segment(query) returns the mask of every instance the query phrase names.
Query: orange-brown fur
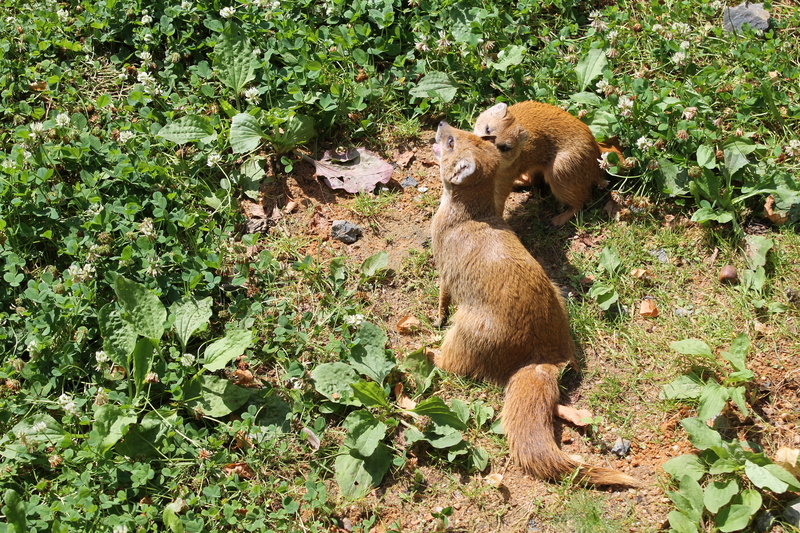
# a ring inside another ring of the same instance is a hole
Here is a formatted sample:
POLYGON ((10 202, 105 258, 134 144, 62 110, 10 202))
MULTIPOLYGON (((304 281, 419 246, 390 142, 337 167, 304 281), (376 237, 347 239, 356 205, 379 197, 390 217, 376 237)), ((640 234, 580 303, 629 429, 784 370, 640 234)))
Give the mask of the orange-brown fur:
POLYGON ((441 369, 507 386, 502 418, 512 455, 525 471, 543 478, 559 478, 578 469, 581 478, 598 485, 636 485, 634 478, 607 468, 580 466, 559 449, 554 440, 553 423, 559 396, 557 379, 559 364, 574 361, 574 345, 570 335, 564 301, 540 265, 528 252, 505 221, 497 214, 493 192, 502 154, 492 142, 442 123, 437 132, 434 153, 439 161, 444 189, 440 206, 432 222, 432 248, 440 279, 439 321, 445 322, 451 301, 457 304, 452 327, 447 333, 435 362, 441 369))
POLYGON ((514 185, 535 185, 545 181, 559 201, 567 206, 567 210, 551 220, 552 225, 561 226, 579 211, 590 197, 593 187, 605 184, 605 172, 600 168, 598 160, 604 151, 613 151, 621 156, 616 148, 602 148, 596 141, 588 126, 567 112, 555 106, 540 102, 526 101, 508 107, 505 103, 498 104, 480 114, 475 124, 474 133, 483 137, 494 137, 494 142, 503 153, 501 161, 502 176, 497 183, 496 198, 498 212, 502 215, 504 204, 514 185), (520 126, 529 133, 527 140, 519 135, 520 126), (524 143, 523 149, 519 150, 519 143, 524 143))

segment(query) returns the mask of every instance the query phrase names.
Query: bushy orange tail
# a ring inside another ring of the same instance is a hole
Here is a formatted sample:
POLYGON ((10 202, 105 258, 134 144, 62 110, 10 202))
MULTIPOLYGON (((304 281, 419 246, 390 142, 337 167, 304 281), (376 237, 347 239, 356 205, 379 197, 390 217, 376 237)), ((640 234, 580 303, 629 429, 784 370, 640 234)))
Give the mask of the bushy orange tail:
MULTIPOLYGON (((525 471, 538 477, 546 479, 560 478, 573 472, 579 465, 558 447, 554 439, 553 420, 559 396, 557 377, 557 366, 549 364, 530 364, 517 371, 508 382, 502 419, 512 456, 525 471)), ((585 466, 580 466, 577 479, 596 485, 638 486, 638 482, 634 478, 609 468, 585 466)))

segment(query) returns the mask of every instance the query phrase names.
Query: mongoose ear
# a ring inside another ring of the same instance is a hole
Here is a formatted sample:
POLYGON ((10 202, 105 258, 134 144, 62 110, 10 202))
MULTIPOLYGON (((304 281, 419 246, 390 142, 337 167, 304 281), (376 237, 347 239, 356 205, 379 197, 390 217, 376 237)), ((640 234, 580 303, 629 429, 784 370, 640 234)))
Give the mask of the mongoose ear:
POLYGON ((487 110, 492 113, 501 117, 505 117, 507 113, 507 103, 499 103, 487 110))
POLYGON ((518 143, 524 145, 527 141, 530 135, 528 131, 528 130, 521 126, 517 126, 518 130, 516 136, 518 140, 518 143))
POLYGON ((462 183, 476 171, 476 164, 473 158, 465 158, 457 161, 453 169, 453 173, 449 181, 454 185, 458 185, 462 183))

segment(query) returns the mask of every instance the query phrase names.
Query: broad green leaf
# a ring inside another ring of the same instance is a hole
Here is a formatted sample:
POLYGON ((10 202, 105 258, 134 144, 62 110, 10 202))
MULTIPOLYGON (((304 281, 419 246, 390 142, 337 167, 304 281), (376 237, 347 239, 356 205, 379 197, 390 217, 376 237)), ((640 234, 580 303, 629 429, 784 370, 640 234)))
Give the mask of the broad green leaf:
POLYGON ((618 270, 622 263, 621 257, 615 247, 605 246, 601 252, 599 261, 599 265, 611 276, 618 270))
POLYGON ((341 425, 348 432, 344 442, 344 446, 354 449, 363 457, 367 457, 373 454, 380 444, 382 439, 386 436, 387 426, 375 418, 367 410, 359 410, 351 412, 341 425))
POLYGON ((767 255, 774 245, 774 241, 770 238, 759 235, 748 235, 745 237, 747 252, 747 261, 749 269, 755 269, 766 265, 767 255))
POLYGON ((385 378, 396 366, 396 361, 393 355, 385 349, 387 338, 383 330, 374 324, 364 321, 361 325, 354 338, 358 343, 351 349, 350 358, 351 365, 361 373, 373 379, 377 383, 382 384, 385 378))
POLYGON ((752 270, 745 270, 742 274, 742 286, 748 291, 755 291, 760 293, 764 286, 766 281, 766 272, 764 266, 759 266, 752 270))
POLYGON ((137 417, 129 410, 125 409, 113 404, 108 403, 98 407, 95 412, 95 418, 92 428, 92 432, 97 434, 99 440, 98 444, 99 452, 103 453, 109 449, 117 443, 127 431, 128 428, 137 421, 137 417))
POLYGON ((248 330, 233 329, 228 331, 224 337, 208 345, 204 352, 204 362, 203 367, 207 370, 212 372, 222 369, 233 359, 243 354, 246 349, 252 344, 252 332, 248 330))
POLYGON ((317 366, 311 373, 312 379, 314 380, 316 391, 332 401, 352 405, 360 405, 360 401, 355 398, 351 384, 358 382, 360 378, 352 366, 341 362, 325 363, 317 366))
POLYGON ((693 445, 700 450, 705 450, 711 447, 722 447, 722 438, 718 432, 708 427, 704 422, 697 418, 688 418, 681 421, 681 425, 685 428, 693 445))
POLYGON ((424 432, 424 438, 434 447, 440 449, 445 449, 455 446, 463 441, 463 436, 461 432, 449 425, 439 425, 430 430, 424 432))
POLYGON ((706 384, 700 396, 698 408, 698 418, 705 421, 717 416, 725 406, 730 397, 727 388, 721 386, 710 379, 706 384))
POLYGON ((692 221, 702 223, 711 221, 715 221, 721 223, 726 223, 733 220, 733 214, 729 211, 719 210, 707 207, 702 207, 693 214, 691 218, 692 221))
POLYGON ((448 426, 460 430, 466 429, 466 426, 452 410, 445 404, 443 400, 437 397, 431 397, 418 404, 411 412, 421 416, 427 416, 436 424, 440 426, 448 426))
POLYGON ((470 457, 472 464, 473 468, 477 471, 481 472, 487 468, 489 461, 489 454, 484 448, 480 447, 475 447, 471 449, 470 457))
POLYGON ((663 387, 660 397, 667 400, 684 399, 692 399, 699 398, 704 388, 704 384, 700 378, 693 374, 681 376, 672 382, 663 387))
POLYGON ((413 376, 416 386, 418 395, 424 393, 431 384, 435 370, 435 367, 426 354, 424 348, 408 354, 402 364, 403 368, 413 376))
POLYGON ((497 61, 488 63, 491 67, 502 72, 506 72, 509 67, 520 64, 523 60, 526 53, 526 48, 518 45, 511 45, 497 53, 497 61))
POLYGON ((231 413, 246 403, 250 397, 250 390, 233 385, 230 381, 211 375, 201 374, 193 378, 184 386, 183 395, 188 408, 203 416, 218 418, 231 413))
POLYGON ((732 176, 741 169, 748 165, 750 161, 742 152, 736 149, 727 148, 723 148, 725 167, 728 173, 732 176))
POLYGON ((666 461, 662 466, 663 470, 670 474, 674 479, 680 479, 686 474, 696 481, 698 481, 705 475, 707 471, 705 463, 697 456, 692 454, 685 454, 666 461))
POLYGON ((114 289, 119 302, 125 311, 125 318, 131 322, 135 331, 144 337, 157 341, 162 337, 164 330, 164 323, 167 317, 167 311, 156 294, 140 283, 126 279, 122 276, 118 276, 115 282, 114 289))
POLYGON ((28 533, 26 510, 26 504, 14 489, 7 489, 4 494, 4 504, 2 511, 5 516, 6 523, 12 527, 9 533, 28 533))
POLYGON ((265 136, 257 120, 251 115, 247 113, 239 113, 232 118, 230 133, 230 142, 233 153, 246 153, 255 150, 265 136))
POLYGON ((685 512, 698 523, 702 514, 704 505, 703 502, 703 494, 702 489, 697 481, 693 479, 689 475, 685 475, 681 480, 679 487, 680 489, 680 494, 685 497, 690 506, 690 509, 680 509, 685 512))
POLYGON ((316 131, 314 125, 314 120, 310 117, 304 115, 296 114, 292 116, 281 126, 283 133, 279 133, 272 138, 272 143, 275 149, 278 154, 286 153, 295 147, 308 141, 316 135, 316 131))
POLYGON ((709 468, 709 474, 716 474, 731 473, 736 471, 741 466, 739 461, 733 458, 727 457, 722 457, 715 460, 713 464, 709 468))
POLYGON ((336 458, 334 466, 337 483, 343 496, 348 499, 357 499, 366 495, 373 486, 378 486, 383 478, 391 463, 391 455, 385 444, 381 443, 369 457, 362 457, 356 450, 343 446, 336 458))
POLYGON ((362 380, 354 384, 351 384, 355 398, 359 400, 365 407, 389 407, 386 393, 381 386, 373 381, 368 382, 364 380, 362 380))
POLYGON ((744 386, 733 388, 728 389, 731 398, 736 404, 739 408, 742 413, 745 417, 749 416, 749 410, 744 396, 746 391, 744 386))
POLYGON ((192 334, 199 330, 204 329, 207 325, 212 314, 212 298, 208 297, 201 300, 197 300, 190 296, 188 296, 170 305, 170 311, 174 318, 174 326, 178 337, 184 351, 192 334))
POLYGON ((101 334, 104 339, 103 348, 106 353, 112 362, 129 372, 130 370, 130 364, 129 359, 136 344, 137 334, 132 324, 128 321, 123 319, 115 308, 113 304, 109 303, 102 307, 98 313, 98 323, 101 334))
POLYGON ((155 347, 152 340, 145 337, 139 339, 133 351, 132 358, 133 367, 132 374, 136 388, 137 394, 142 390, 147 374, 151 371, 155 354, 155 347))
POLYGON ((451 400, 451 409, 461 421, 466 425, 469 419, 470 413, 469 405, 465 402, 459 399, 455 398, 451 400))
POLYGON ((164 438, 178 425, 177 411, 172 410, 160 409, 153 411, 149 411, 138 424, 134 424, 130 427, 123 440, 116 445, 115 450, 119 454, 130 457, 139 455, 150 456, 160 456, 164 438))
POLYGON ((475 423, 478 428, 482 427, 495 414, 495 410, 491 406, 486 404, 481 400, 477 400, 471 404, 471 409, 474 414, 475 423))
POLYGON ((734 366, 737 371, 741 371, 746 369, 746 357, 750 344, 750 340, 746 333, 743 332, 734 339, 729 352, 722 352, 721 355, 734 366))
POLYGON ((668 515, 670 526, 678 533, 698 533, 698 528, 695 522, 692 521, 688 516, 681 512, 673 510, 668 515))
POLYGON ((404 429, 403 434, 407 445, 410 446, 414 443, 425 439, 424 434, 415 426, 409 426, 404 429))
POLYGON ((238 170, 237 182, 247 196, 254 200, 258 199, 260 183, 266 174, 258 158, 254 158, 247 161, 240 166, 238 170))
POLYGON ((214 48, 213 68, 219 79, 227 86, 234 90, 237 95, 241 93, 246 84, 255 79, 252 50, 249 40, 239 32, 237 27, 232 25, 223 32, 221 39, 214 48))
POLYGON ((430 71, 408 92, 412 97, 421 98, 428 98, 437 95, 447 104, 454 99, 458 91, 458 84, 454 78, 448 73, 437 71, 430 71))
POLYGON ((729 503, 735 494, 739 493, 739 485, 735 478, 731 478, 723 481, 715 481, 706 486, 704 493, 704 505, 711 513, 716 514, 721 508, 729 503))
POLYGON ((697 149, 696 155, 698 166, 709 169, 712 169, 716 167, 716 159, 715 150, 713 146, 707 145, 700 145, 697 149))
POLYGON ((382 250, 364 260, 361 266, 362 273, 365 277, 370 278, 376 275, 380 271, 384 269, 388 266, 388 254, 382 250))
POLYGON ((754 485, 760 488, 766 488, 778 494, 785 492, 790 489, 795 490, 800 489, 800 483, 788 472, 776 464, 769 463, 764 465, 760 465, 749 460, 745 460, 745 472, 748 478, 754 485))
POLYGON ((569 99, 577 103, 586 105, 590 107, 596 108, 601 107, 604 103, 603 99, 598 95, 593 92, 580 92, 571 95, 569 99))
POLYGON ((605 50, 594 48, 581 58, 576 66, 575 70, 577 77, 579 91, 583 91, 596 77, 602 74, 608 63, 605 50))
POLYGON ((18 437, 23 433, 28 442, 37 443, 52 443, 60 441, 66 434, 61 424, 48 414, 40 413, 23 419, 10 430, 10 433, 18 437))
POLYGON ((164 509, 162 516, 162 520, 165 526, 169 528, 169 533, 184 533, 185 531, 184 527, 176 511, 172 508, 172 504, 168 504, 164 509))
POLYGON ((169 123, 159 130, 157 135, 177 144, 183 144, 195 141, 202 141, 207 143, 214 139, 216 135, 213 125, 209 119, 205 117, 197 115, 188 115, 169 123))
POLYGON ((751 509, 751 514, 755 514, 761 508, 763 501, 761 494, 755 489, 749 488, 744 490, 732 498, 732 503, 735 504, 745 505, 751 509))
POLYGON ((657 160, 658 164, 658 174, 662 180, 660 184, 663 192, 671 197, 688 195, 690 191, 690 179, 688 175, 688 169, 668 159, 663 158, 657 160))
POLYGON ((748 506, 742 505, 731 505, 721 509, 715 518, 715 523, 720 532, 732 532, 742 530, 748 526, 752 515, 752 511, 748 506))
POLYGON ((671 349, 683 355, 700 355, 711 359, 715 358, 709 346, 703 341, 695 339, 685 339, 687 340, 677 341, 670 344, 671 349))

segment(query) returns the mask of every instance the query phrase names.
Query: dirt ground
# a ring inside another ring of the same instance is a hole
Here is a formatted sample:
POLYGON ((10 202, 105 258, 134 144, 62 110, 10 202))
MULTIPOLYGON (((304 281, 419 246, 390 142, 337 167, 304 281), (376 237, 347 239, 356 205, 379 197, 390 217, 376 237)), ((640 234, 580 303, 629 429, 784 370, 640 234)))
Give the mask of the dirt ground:
MULTIPOLYGON (((434 132, 426 132, 421 138, 380 154, 395 166, 392 180, 386 187, 399 192, 397 198, 377 216, 365 219, 353 212, 353 195, 328 188, 307 162, 298 162, 292 175, 264 187, 262 203, 244 203, 247 217, 266 221, 273 231, 308 235, 307 253, 322 259, 345 255, 358 264, 380 250, 387 250, 390 268, 401 272, 412 250, 424 250, 428 245, 430 221, 437 207, 441 188, 437 164, 431 152, 434 132), (349 246, 329 238, 333 220, 348 220, 361 226, 364 235, 349 246), (418 184, 404 189, 399 183, 410 175, 418 184)), ((348 531, 348 524, 376 512, 381 516, 373 532, 389 531, 401 523, 400 531, 434 531, 442 525, 430 513, 452 506, 447 532, 540 532, 583 531, 569 521, 569 506, 575 498, 575 489, 563 489, 558 483, 546 482, 525 475, 506 458, 503 440, 477 436, 477 444, 489 450, 491 461, 488 472, 471 474, 451 468, 443 468, 425 454, 411 458, 404 469, 386 480, 363 501, 349 507, 342 515, 342 531, 348 531)), ((632 532, 668 530, 666 516, 672 507, 664 492, 667 477, 660 467, 665 461, 693 450, 678 422, 689 415, 689 411, 665 413, 640 405, 633 405, 636 433, 627 456, 619 460, 606 449, 613 443, 614 435, 589 439, 584 428, 560 425, 556 435, 566 453, 581 456, 588 464, 612 467, 641 480, 641 488, 625 490, 586 490, 589 499, 598 499, 602 517, 617 520, 632 532)), ((438 347, 442 333, 429 327, 436 311, 435 301, 393 280, 370 297, 375 314, 381 317, 398 359, 422 346, 438 347), (413 334, 400 334, 396 326, 400 318, 414 315, 423 325, 413 334)), ((760 415, 771 423, 769 442, 763 443, 770 452, 781 446, 799 447, 798 420, 800 373, 795 365, 793 372, 759 356, 748 362, 763 384, 762 393, 781 399, 764 403, 760 415)), ((593 238, 576 235, 574 227, 557 230, 568 246, 537 247, 533 239, 522 237, 523 242, 557 282, 567 278, 569 245, 594 246, 593 238)), ((516 231, 525 233, 532 201, 542 220, 549 220, 559 209, 553 200, 543 199, 534 191, 513 192, 507 207, 507 217, 516 231)), ((566 385, 568 402, 579 408, 593 385, 573 376, 566 385)), ((583 357, 586 368, 602 367, 602 350, 583 346, 583 357)), ((495 390, 487 399, 499 409, 503 391, 495 390)), ((749 423, 747 438, 756 437, 760 426, 749 423)), ((445 398, 456 395, 451 391, 435 391, 445 398)), ((793 358, 787 347, 786 360, 793 358)))

